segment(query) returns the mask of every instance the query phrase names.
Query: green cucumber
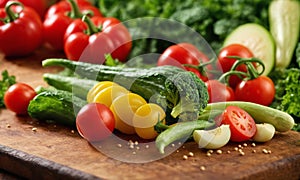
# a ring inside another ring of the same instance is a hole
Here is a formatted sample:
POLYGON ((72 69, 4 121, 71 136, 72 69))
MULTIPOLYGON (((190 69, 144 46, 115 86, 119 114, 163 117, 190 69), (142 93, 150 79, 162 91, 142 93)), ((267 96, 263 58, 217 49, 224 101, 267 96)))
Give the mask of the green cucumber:
POLYGON ((297 44, 299 36, 300 24, 300 5, 299 1, 295 0, 273 0, 269 7, 269 13, 270 31, 276 43, 276 67, 283 68, 288 67, 292 59, 293 54, 297 44))
POLYGON ((75 126, 76 122, 76 116, 78 112, 83 106, 87 104, 87 102, 78 97, 74 96, 71 92, 61 90, 57 90, 53 88, 41 88, 39 94, 35 96, 33 100, 30 101, 28 108, 28 113, 30 117, 40 120, 45 121, 50 121, 69 126, 75 126))
POLYGON ((271 34, 267 29, 260 25, 255 23, 248 23, 239 26, 228 35, 225 40, 223 46, 226 46, 230 44, 241 44, 245 46, 251 50, 255 57, 261 59, 265 66, 265 69, 263 75, 268 75, 273 69, 275 65, 275 45, 274 40, 271 34))
MULTIPOLYGON (((211 112, 216 112, 221 113, 228 106, 237 106, 241 108, 250 114, 257 123, 268 123, 273 125, 277 131, 282 132, 288 131, 292 129, 295 124, 295 122, 292 116, 285 112, 266 106, 265 106, 258 104, 249 102, 237 101, 227 101, 229 102, 225 102, 209 103, 208 105, 205 109, 203 113, 199 118, 202 119, 209 117, 213 113, 211 112)), ((213 115, 216 116, 216 114, 213 115)))
POLYGON ((57 88, 70 91, 74 89, 74 86, 79 87, 81 93, 80 97, 84 96, 90 86, 84 84, 92 84, 90 83, 85 83, 83 79, 89 79, 90 82, 97 81, 112 81, 117 83, 134 93, 138 94, 150 102, 158 104, 165 108, 168 119, 166 123, 171 124, 178 121, 179 118, 182 121, 189 121, 197 119, 200 112, 206 107, 208 100, 208 95, 207 88, 204 83, 193 73, 184 70, 174 66, 159 66, 146 69, 137 68, 114 67, 103 65, 99 65, 82 62, 77 62, 66 59, 47 59, 42 62, 43 67, 50 66, 61 66, 73 71, 78 76, 74 77, 67 77, 61 76, 45 75, 44 78, 48 83, 57 88), (72 83, 65 83, 68 81, 72 83))
POLYGON ((66 91, 71 92, 76 96, 77 96, 85 100, 88 92, 92 87, 98 83, 98 81, 91 80, 87 79, 81 79, 74 77, 63 76, 58 74, 55 74, 45 73, 43 76, 44 81, 46 81, 48 85, 49 85, 56 88, 57 89, 66 91))

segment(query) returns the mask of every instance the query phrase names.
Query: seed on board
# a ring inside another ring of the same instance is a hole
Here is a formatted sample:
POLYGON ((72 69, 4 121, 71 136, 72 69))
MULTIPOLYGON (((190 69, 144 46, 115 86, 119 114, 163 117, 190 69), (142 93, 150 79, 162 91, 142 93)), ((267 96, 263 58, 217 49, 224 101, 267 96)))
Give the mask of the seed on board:
POLYGON ((188 155, 188 156, 193 157, 194 155, 194 153, 193 152, 189 152, 188 155))
POLYGON ((149 145, 146 145, 145 148, 148 149, 149 147, 149 145))
POLYGON ((9 128, 12 126, 9 124, 7 124, 6 127, 9 128))
POLYGON ((251 144, 253 148, 254 147, 257 145, 254 143, 251 144))
POLYGON ((205 166, 200 166, 200 170, 204 171, 205 170, 206 170, 205 166))
POLYGON ((241 151, 238 153, 242 156, 244 156, 246 154, 242 151, 241 151))
POLYGON ((38 128, 34 127, 33 126, 32 131, 36 132, 38 130, 36 129, 38 128))
POLYGON ((121 148, 122 146, 122 144, 117 144, 117 146, 121 148))
POLYGON ((243 146, 246 147, 248 146, 247 143, 244 143, 243 146))
POLYGON ((209 157, 213 154, 210 153, 208 152, 205 154, 209 157))
POLYGON ((221 151, 220 149, 215 152, 218 154, 222 154, 222 149, 221 151))
POLYGON ((254 149, 253 148, 252 153, 256 153, 256 150, 254 149))
POLYGON ((207 150, 209 151, 207 152, 212 154, 213 152, 213 150, 207 150))
POLYGON ((267 149, 263 149, 262 151, 264 154, 268 154, 268 150, 267 149))
POLYGON ((183 159, 186 160, 188 159, 188 156, 187 155, 183 155, 183 159))

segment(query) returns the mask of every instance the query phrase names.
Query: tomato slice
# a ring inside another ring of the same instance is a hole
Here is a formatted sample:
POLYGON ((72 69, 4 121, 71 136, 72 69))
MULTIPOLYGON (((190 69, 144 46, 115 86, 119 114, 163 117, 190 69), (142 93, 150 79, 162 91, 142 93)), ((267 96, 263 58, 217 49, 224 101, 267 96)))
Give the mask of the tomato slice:
POLYGON ((230 140, 235 142, 239 142, 246 141, 253 137, 255 135, 256 131, 256 125, 254 120, 247 112, 240 108, 236 106, 228 106, 223 113, 222 116, 221 124, 228 124, 230 127, 231 132, 231 136, 230 140))

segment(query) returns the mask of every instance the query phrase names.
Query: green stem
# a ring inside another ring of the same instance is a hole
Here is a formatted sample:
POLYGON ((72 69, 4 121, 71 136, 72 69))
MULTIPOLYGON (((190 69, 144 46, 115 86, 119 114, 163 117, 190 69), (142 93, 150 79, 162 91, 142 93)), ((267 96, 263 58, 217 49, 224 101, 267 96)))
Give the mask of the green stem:
POLYGON ((233 70, 231 70, 221 75, 218 79, 218 81, 225 83, 227 85, 229 84, 228 79, 229 77, 233 75, 237 75, 240 79, 242 79, 246 77, 250 77, 248 76, 250 75, 244 72, 233 70))
POLYGON ((73 19, 80 18, 84 17, 83 16, 83 15, 80 10, 77 4, 74 0, 68 0, 68 2, 69 2, 71 6, 71 10, 69 14, 69 17, 73 19))
POLYGON ((88 28, 86 32, 86 34, 91 35, 97 33, 101 31, 101 28, 99 28, 96 26, 95 25, 87 15, 85 15, 87 14, 83 15, 82 20, 84 22, 87 24, 88 28))
POLYGON ((22 3, 15 1, 10 1, 6 4, 5 9, 5 11, 8 17, 4 20, 4 22, 9 23, 9 22, 13 22, 15 20, 19 18, 19 13, 14 13, 11 8, 14 5, 21 6, 23 11, 24 7, 22 3))
MULTIPOLYGON (((210 61, 202 63, 199 65, 186 64, 182 64, 184 65, 182 66, 189 67, 196 69, 200 72, 202 73, 204 70, 204 69, 206 66, 211 64, 215 62, 216 60, 216 58, 211 59, 210 61)), ((203 61, 198 61, 201 62, 203 61)))
POLYGON ((261 75, 264 72, 265 68, 264 64, 263 63, 260 59, 256 58, 243 58, 236 56, 229 56, 229 58, 233 58, 237 60, 234 64, 231 69, 231 71, 236 69, 239 65, 244 64, 247 66, 248 71, 248 75, 249 79, 254 79, 261 75), (257 63, 258 65, 262 67, 262 71, 260 72, 254 67, 253 63, 257 63))

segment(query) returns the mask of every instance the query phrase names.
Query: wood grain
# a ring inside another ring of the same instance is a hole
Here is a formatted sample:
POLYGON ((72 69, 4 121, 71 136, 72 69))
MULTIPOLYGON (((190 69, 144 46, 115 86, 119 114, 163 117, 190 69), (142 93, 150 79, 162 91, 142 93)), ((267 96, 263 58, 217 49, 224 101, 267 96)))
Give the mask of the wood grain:
MULTIPOLYGON (((151 162, 139 163, 128 163, 107 155, 105 151, 116 152, 124 157, 133 158, 141 158, 141 154, 152 153, 156 149, 150 142, 150 147, 146 148, 143 142, 138 145, 140 149, 130 149, 126 143, 129 138, 136 138, 134 137, 121 137, 123 141, 118 142, 110 141, 110 145, 103 144, 99 148, 99 144, 90 144, 80 137, 75 128, 68 127, 42 122, 26 117, 17 116, 8 110, 2 109, 0 117, 0 168, 23 177, 31 179, 99 179, 151 179, 155 178, 190 179, 300 179, 300 148, 299 144, 300 138, 300 133, 292 131, 284 133, 277 133, 272 141, 265 143, 256 143, 255 147, 251 146, 251 142, 247 142, 247 147, 241 144, 231 143, 221 149, 223 153, 218 155, 215 151, 209 158, 206 154, 206 150, 198 148, 194 142, 187 142, 180 146, 177 142, 173 147, 171 146, 167 149, 174 152, 163 158, 151 162), (239 145, 242 145, 245 155, 241 156, 238 152, 233 149, 239 145), (191 152, 195 155, 185 160, 183 159, 183 155, 187 155, 191 152), (261 151, 264 149, 270 150, 271 154, 266 154, 261 151), (122 147, 118 147, 119 142, 123 142, 122 147), (205 170, 201 170, 201 166, 205 167, 205 170), (254 149, 257 153, 252 153, 254 149), (32 130, 36 127, 36 131, 32 130)), ((62 53, 53 52, 44 48, 42 48, 34 54, 28 57, 20 59, 7 59, 2 56, 0 59, 0 71, 7 69, 10 74, 16 75, 18 81, 26 82, 34 87, 41 85, 46 86, 42 79, 42 74, 46 72, 55 72, 59 70, 55 68, 41 68, 41 61, 48 57, 63 57, 62 53)))

